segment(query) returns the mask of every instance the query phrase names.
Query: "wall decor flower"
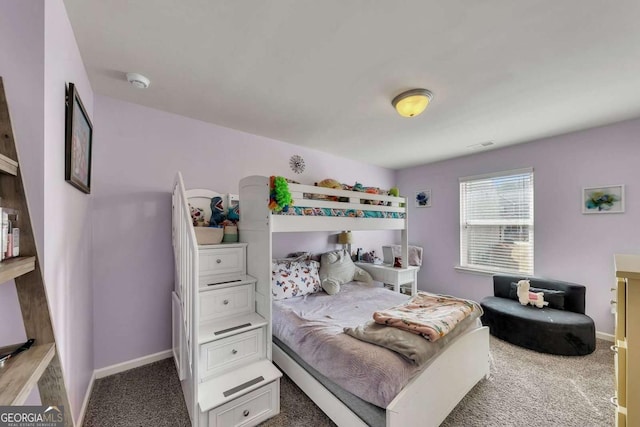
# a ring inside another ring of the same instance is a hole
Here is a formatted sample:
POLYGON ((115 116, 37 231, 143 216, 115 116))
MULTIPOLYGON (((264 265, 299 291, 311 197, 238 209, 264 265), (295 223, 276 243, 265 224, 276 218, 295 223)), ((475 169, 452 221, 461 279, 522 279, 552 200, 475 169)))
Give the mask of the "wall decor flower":
POLYGON ((297 155, 293 155, 290 159, 289 163, 291 168, 295 173, 300 174, 304 171, 305 167, 305 162, 303 158, 301 156, 297 155))
POLYGON ((583 188, 582 202, 583 210, 582 212, 586 214, 599 213, 623 213, 625 200, 624 193, 624 185, 609 185, 611 186, 591 187, 583 188))

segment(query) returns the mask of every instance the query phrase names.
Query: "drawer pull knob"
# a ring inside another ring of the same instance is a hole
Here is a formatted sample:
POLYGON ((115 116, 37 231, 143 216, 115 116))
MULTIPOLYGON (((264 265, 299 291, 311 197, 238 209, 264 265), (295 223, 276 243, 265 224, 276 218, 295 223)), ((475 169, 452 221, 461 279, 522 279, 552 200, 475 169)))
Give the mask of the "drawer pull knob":
POLYGON ((611 289, 610 287, 610 291, 615 291, 618 289, 616 287, 612 287, 611 289))
POLYGON ((616 345, 611 345, 610 348, 612 352, 617 353, 618 353, 618 346, 616 345))
POLYGON ((223 302, 224 305, 228 305, 229 304, 229 300, 225 299, 223 302))
POLYGON ((216 259, 216 263, 219 264, 223 261, 220 259, 216 259))
POLYGON ((610 398, 610 403, 615 406, 618 406, 618 398, 615 396, 610 398))
POLYGON ((235 355, 236 354, 239 352, 235 349, 233 349, 231 353, 235 355))
POLYGON ((245 410, 244 409, 243 414, 245 417, 249 416, 250 412, 249 410, 245 410))
POLYGON ((610 300, 610 304, 617 304, 617 301, 615 300, 610 300))

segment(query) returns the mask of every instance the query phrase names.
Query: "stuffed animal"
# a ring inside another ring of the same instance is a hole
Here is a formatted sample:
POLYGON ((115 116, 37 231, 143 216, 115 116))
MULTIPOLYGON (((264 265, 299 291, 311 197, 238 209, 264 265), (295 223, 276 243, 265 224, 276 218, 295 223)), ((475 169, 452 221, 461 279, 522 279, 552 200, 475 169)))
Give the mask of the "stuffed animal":
POLYGON ((205 218, 203 209, 195 207, 194 207, 189 204, 190 212, 192 220, 193 226, 204 226, 205 224, 205 218))
POLYGON ((322 287, 327 294, 332 295, 340 291, 341 284, 353 281, 360 281, 368 283, 372 283, 373 279, 369 273, 354 264, 349 255, 345 250, 336 250, 321 255, 319 275, 322 287))
POLYGON ((224 211, 223 201, 221 197, 212 197, 210 206, 212 213, 209 226, 212 227, 217 227, 221 226, 225 218, 224 211))
POLYGON ((531 304, 539 308, 541 308, 549 304, 548 302, 544 301, 544 293, 542 292, 535 293, 529 291, 530 287, 530 283, 529 280, 520 280, 517 285, 517 295, 520 303, 523 305, 531 304))
POLYGON ((288 183, 286 179, 280 176, 270 176, 270 194, 269 209, 276 212, 288 212, 289 206, 293 204, 292 196, 289 190, 288 183))
MULTIPOLYGON (((342 190, 343 188, 342 184, 337 181, 338 180, 332 179, 325 179, 315 184, 317 185, 315 186, 321 187, 342 190)), ((339 201, 339 198, 335 196, 324 196, 323 198, 326 200, 335 201, 339 201)))
POLYGON ((343 185, 336 180, 334 179, 325 179, 317 183, 317 186, 321 187, 330 188, 341 190, 343 185))

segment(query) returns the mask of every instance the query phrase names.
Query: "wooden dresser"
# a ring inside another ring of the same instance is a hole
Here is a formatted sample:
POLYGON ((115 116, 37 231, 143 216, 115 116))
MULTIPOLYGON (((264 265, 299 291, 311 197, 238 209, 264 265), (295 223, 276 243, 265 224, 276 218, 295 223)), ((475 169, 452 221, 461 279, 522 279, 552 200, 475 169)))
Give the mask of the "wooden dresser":
POLYGON ((616 395, 611 401, 617 406, 616 413, 616 426, 640 426, 640 255, 631 255, 615 254, 615 268, 617 280, 616 294, 615 345, 611 347, 615 351, 616 395))

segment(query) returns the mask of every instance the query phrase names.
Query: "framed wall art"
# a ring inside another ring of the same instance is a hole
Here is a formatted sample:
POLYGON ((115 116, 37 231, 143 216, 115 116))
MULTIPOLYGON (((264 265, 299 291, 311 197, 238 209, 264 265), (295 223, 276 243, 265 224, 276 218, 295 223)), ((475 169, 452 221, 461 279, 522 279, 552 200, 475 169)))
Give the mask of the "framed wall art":
POLYGON ((415 206, 419 208, 431 207, 432 198, 431 195, 431 189, 427 189, 425 190, 421 190, 416 192, 415 195, 415 206))
POLYGON ((624 185, 607 185, 609 186, 593 187, 587 187, 583 188, 582 197, 582 212, 585 214, 623 213, 625 208, 625 204, 624 185))
POLYGON ((72 185, 85 193, 89 194, 91 186, 91 167, 92 135, 93 129, 92 124, 74 84, 69 82, 68 86, 66 99, 65 148, 65 180, 72 185))

